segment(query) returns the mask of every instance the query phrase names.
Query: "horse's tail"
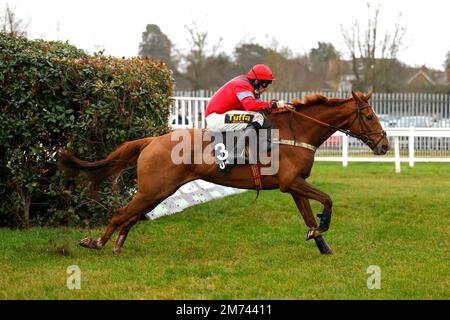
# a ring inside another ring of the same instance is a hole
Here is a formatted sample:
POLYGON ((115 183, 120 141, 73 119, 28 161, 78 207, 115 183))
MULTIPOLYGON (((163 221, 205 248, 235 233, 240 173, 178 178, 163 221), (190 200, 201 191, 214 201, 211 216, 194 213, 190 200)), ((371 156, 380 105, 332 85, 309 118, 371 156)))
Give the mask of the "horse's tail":
POLYGON ((154 138, 150 137, 124 143, 102 160, 91 162, 79 159, 69 152, 64 150, 60 150, 59 153, 57 165, 59 170, 64 172, 69 176, 73 177, 78 175, 82 171, 86 173, 89 181, 92 183, 91 187, 96 190, 98 186, 103 180, 109 177, 113 177, 117 179, 122 171, 127 168, 136 164, 139 156, 142 150, 151 143, 154 138))

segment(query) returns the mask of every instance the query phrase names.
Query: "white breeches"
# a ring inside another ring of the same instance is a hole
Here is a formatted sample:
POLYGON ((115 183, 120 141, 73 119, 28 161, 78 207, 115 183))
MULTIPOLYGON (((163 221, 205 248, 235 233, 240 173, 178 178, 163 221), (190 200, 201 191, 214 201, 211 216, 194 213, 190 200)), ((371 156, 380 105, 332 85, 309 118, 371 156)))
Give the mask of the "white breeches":
POLYGON ((236 131, 243 130, 247 127, 249 123, 256 122, 263 126, 264 118, 262 114, 258 112, 250 111, 234 110, 236 111, 230 111, 223 114, 212 113, 206 117, 207 128, 212 131, 236 131))

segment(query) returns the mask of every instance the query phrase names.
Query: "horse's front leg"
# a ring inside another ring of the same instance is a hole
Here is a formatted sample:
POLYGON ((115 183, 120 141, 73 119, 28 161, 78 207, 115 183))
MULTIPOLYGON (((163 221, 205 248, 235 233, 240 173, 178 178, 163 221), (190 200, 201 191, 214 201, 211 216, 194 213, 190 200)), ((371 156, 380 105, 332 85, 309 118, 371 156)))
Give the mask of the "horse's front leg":
POLYGON ((322 254, 333 254, 331 249, 321 234, 318 227, 316 222, 308 199, 297 195, 296 194, 292 194, 294 200, 306 224, 309 228, 306 236, 306 240, 314 239, 316 244, 318 248, 322 254))
MULTIPOLYGON (((288 188, 287 191, 292 194, 295 194, 296 196, 315 200, 321 203, 324 207, 322 214, 318 215, 320 218, 320 222, 318 230, 322 232, 328 231, 331 221, 332 205, 332 201, 329 195, 319 190, 308 183, 302 178, 296 178, 288 188)), ((309 204, 302 204, 303 206, 310 205, 309 204)))
POLYGON ((300 196, 296 194, 292 193, 292 196, 306 225, 310 228, 309 229, 306 236, 306 240, 309 240, 320 234, 318 230, 318 226, 313 213, 308 199, 300 196))

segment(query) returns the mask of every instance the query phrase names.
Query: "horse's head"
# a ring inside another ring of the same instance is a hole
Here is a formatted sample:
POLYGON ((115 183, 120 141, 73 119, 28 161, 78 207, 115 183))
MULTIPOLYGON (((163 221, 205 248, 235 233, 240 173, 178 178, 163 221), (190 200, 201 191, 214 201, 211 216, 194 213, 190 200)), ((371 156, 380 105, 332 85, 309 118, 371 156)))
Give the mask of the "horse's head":
POLYGON ((349 103, 352 104, 355 111, 349 119, 348 129, 354 137, 358 138, 371 148, 376 155, 385 155, 389 149, 389 144, 386 133, 382 127, 377 116, 370 105, 369 100, 372 94, 372 90, 366 96, 352 91, 353 100, 349 103))

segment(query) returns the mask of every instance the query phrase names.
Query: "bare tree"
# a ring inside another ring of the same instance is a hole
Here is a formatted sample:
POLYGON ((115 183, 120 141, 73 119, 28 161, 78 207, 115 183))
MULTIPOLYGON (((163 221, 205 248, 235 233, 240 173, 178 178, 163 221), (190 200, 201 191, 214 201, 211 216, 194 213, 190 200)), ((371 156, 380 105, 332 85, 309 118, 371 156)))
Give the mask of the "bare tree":
MULTIPOLYGON (((200 31, 194 22, 192 26, 184 25, 189 34, 189 39, 188 39, 190 50, 184 56, 186 67, 185 77, 191 83, 191 88, 195 90, 211 88, 210 77, 211 73, 215 67, 217 61, 218 65, 230 63, 228 57, 226 60, 224 55, 218 53, 218 51, 221 46, 222 39, 210 47, 207 40, 208 38, 208 31, 200 31)), ((227 68, 221 65, 220 69, 225 69, 227 68)))
POLYGON ((0 29, 2 33, 9 34, 16 36, 26 36, 28 27, 31 21, 32 20, 25 21, 21 18, 17 16, 15 12, 15 8, 11 9, 7 3, 5 10, 3 14, 0 18, 0 29))
POLYGON ((351 59, 353 73, 356 79, 355 82, 357 89, 365 90, 371 87, 376 90, 385 90, 390 87, 389 83, 395 75, 390 71, 391 64, 395 63, 399 51, 403 46, 403 40, 406 30, 400 25, 401 17, 400 13, 393 27, 384 32, 384 34, 380 34, 379 23, 380 5, 372 9, 369 2, 367 6, 369 14, 367 22, 367 26, 363 27, 360 21, 356 17, 350 27, 345 27, 341 24, 341 31, 351 59))

